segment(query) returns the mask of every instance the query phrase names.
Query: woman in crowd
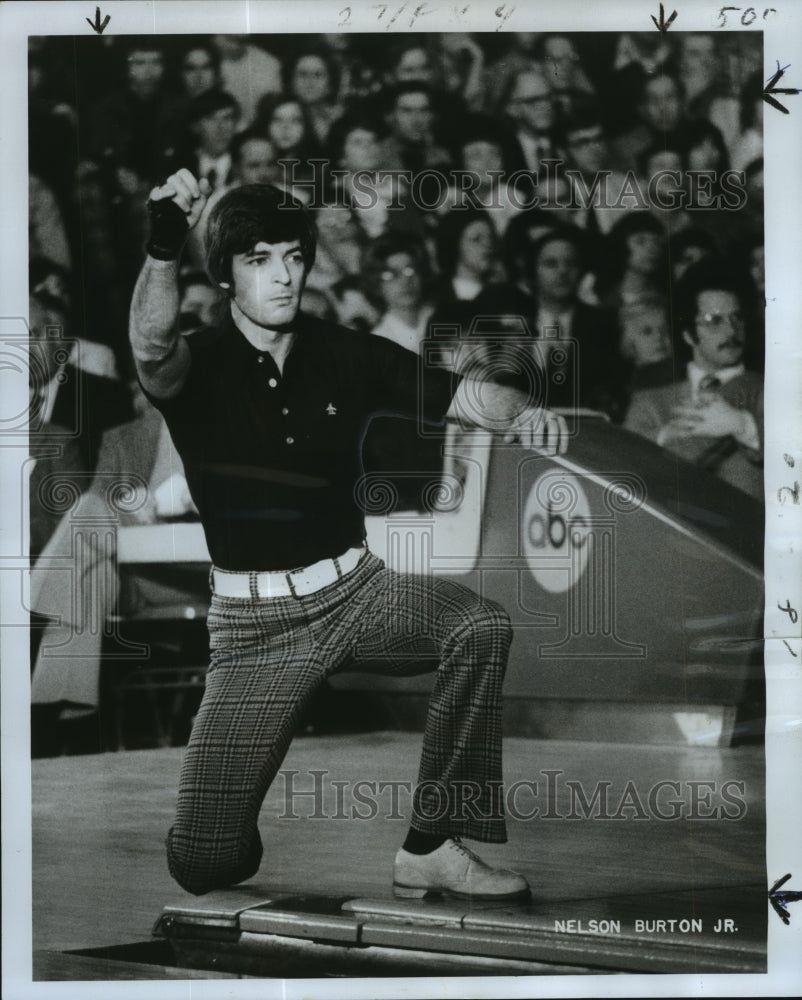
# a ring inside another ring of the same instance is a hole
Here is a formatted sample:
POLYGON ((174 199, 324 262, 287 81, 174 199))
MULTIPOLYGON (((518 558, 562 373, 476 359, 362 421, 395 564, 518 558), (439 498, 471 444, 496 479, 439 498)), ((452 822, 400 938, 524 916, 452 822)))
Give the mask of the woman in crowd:
POLYGON ((340 84, 337 64, 328 47, 311 42, 298 49, 286 64, 284 78, 285 88, 304 108, 310 121, 315 139, 320 143, 325 143, 332 124, 342 113, 343 109, 337 99, 340 84))
MULTIPOLYGON (((298 161, 287 165, 285 178, 289 183, 290 177, 303 181, 312 179, 315 170, 310 161, 323 156, 316 140, 304 105, 294 97, 286 94, 272 94, 264 96, 259 102, 254 130, 261 131, 272 143, 277 163, 284 161, 298 161)), ((299 187, 293 194, 304 201, 309 201, 309 191, 299 187)))
POLYGON ((666 294, 664 262, 665 256, 665 234, 662 225, 649 212, 633 211, 626 214, 615 225, 607 238, 606 248, 607 252, 597 272, 593 286, 593 296, 597 304, 604 308, 616 308, 643 299, 666 294))
POLYGON ((437 232, 437 256, 439 268, 439 277, 435 295, 439 308, 447 308, 453 301, 466 302, 474 300, 490 282, 497 282, 503 279, 499 258, 499 238, 486 210, 470 208, 466 210, 454 210, 440 221, 437 232))
POLYGON ((412 351, 420 353, 433 309, 429 294, 431 285, 431 269, 424 242, 410 234, 388 233, 375 240, 368 246, 363 262, 366 295, 374 302, 382 316, 372 332, 377 336, 383 336, 412 351))

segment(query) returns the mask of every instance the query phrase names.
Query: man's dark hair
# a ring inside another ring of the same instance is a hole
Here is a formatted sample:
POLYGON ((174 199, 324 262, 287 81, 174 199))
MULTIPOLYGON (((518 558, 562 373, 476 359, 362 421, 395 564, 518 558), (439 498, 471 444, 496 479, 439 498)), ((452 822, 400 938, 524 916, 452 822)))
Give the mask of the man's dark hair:
POLYGON ((357 109, 347 112, 333 123, 328 135, 326 145, 332 162, 336 165, 341 165, 344 148, 348 137, 357 130, 362 130, 372 133, 379 141, 385 137, 387 130, 385 125, 375 116, 365 111, 357 109))
POLYGON ((708 291, 724 291, 735 295, 739 302, 743 303, 743 283, 721 257, 711 257, 697 262, 689 267, 677 284, 673 295, 675 315, 679 334, 687 331, 692 340, 696 341, 696 318, 699 294, 708 291))
POLYGON ((194 124, 206 117, 222 109, 232 108, 239 114, 240 108, 236 99, 229 92, 213 89, 197 96, 190 104, 187 115, 189 123, 194 124))
POLYGON ((313 266, 317 241, 317 232, 311 216, 300 201, 281 189, 267 184, 252 184, 234 188, 221 197, 210 213, 206 234, 207 270, 215 286, 232 281, 232 259, 234 255, 248 253, 260 242, 271 244, 299 241, 307 274, 313 266))

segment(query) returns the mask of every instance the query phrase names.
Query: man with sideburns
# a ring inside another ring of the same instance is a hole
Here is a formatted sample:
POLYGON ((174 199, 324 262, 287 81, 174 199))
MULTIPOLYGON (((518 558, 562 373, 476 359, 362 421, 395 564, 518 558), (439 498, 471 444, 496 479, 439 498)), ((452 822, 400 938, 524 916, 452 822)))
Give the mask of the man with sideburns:
POLYGON ((507 841, 501 799, 501 689, 512 633, 504 609, 452 581, 394 573, 366 548, 364 516, 354 496, 361 471, 361 443, 367 423, 377 412, 401 414, 441 426, 450 408, 481 426, 514 435, 527 446, 564 453, 567 433, 564 419, 532 404, 521 392, 486 382, 480 387, 443 369, 425 370, 421 358, 388 340, 342 328, 299 312, 300 297, 315 257, 316 235, 310 216, 300 202, 271 185, 246 185, 227 192, 210 214, 206 240, 208 273, 229 300, 223 320, 184 339, 178 332, 178 268, 183 243, 202 212, 211 188, 183 168, 151 192, 149 250, 133 294, 129 330, 139 378, 149 399, 162 412, 181 458, 211 554, 210 663, 204 695, 183 760, 176 817, 167 839, 169 871, 186 890, 198 894, 243 882, 258 871, 263 850, 256 822, 264 797, 285 755, 304 707, 320 684, 334 672, 367 662, 391 673, 413 657, 430 657, 438 672, 429 707, 411 826, 395 860, 394 891, 412 899, 433 890, 473 898, 524 898, 530 891, 522 875, 488 866, 460 840, 507 841))

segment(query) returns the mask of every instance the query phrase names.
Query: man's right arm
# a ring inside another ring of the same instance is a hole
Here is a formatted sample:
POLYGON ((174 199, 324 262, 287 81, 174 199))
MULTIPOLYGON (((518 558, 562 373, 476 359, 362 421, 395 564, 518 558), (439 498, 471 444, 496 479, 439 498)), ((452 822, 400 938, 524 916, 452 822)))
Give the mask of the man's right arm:
POLYGON ((147 257, 137 281, 132 298, 129 322, 129 334, 137 372, 145 390, 156 398, 169 398, 178 394, 186 379, 190 365, 190 351, 178 328, 179 302, 178 275, 178 259, 188 231, 195 225, 202 211, 209 193, 208 182, 201 180, 200 185, 188 170, 182 169, 151 192, 149 204, 151 211, 151 235, 147 257))

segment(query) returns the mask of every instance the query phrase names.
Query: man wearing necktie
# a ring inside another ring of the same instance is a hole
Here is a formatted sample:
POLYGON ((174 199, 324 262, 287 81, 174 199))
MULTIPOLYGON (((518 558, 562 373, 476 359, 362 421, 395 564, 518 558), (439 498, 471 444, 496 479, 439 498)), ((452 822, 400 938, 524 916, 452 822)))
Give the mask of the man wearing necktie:
POLYGON ((713 472, 743 490, 759 498, 763 497, 762 457, 763 417, 763 381, 760 375, 746 370, 743 359, 747 336, 742 305, 737 284, 716 262, 705 261, 689 269, 678 288, 675 313, 678 317, 683 339, 692 352, 685 380, 678 384, 644 390, 634 395, 625 422, 626 427, 651 439, 689 461, 713 472))

